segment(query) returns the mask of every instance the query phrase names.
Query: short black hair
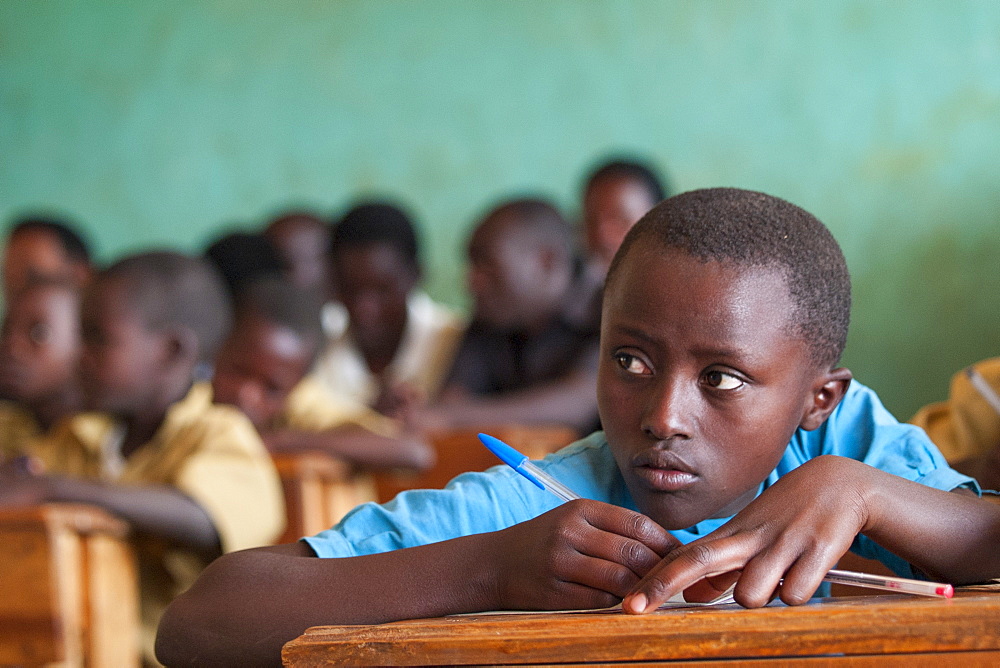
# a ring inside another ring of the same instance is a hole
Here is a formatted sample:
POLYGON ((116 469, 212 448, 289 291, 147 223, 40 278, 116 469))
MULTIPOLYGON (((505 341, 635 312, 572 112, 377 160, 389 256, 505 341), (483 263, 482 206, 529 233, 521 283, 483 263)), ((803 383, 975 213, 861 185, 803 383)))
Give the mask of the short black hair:
POLYGON ((205 252, 205 256, 221 274, 230 294, 234 298, 247 285, 262 276, 285 273, 286 266, 278 250, 264 234, 241 231, 235 231, 224 234, 209 245, 205 252))
POLYGON ((70 260, 77 263, 89 265, 91 261, 91 254, 87 243, 80 232, 76 230, 72 224, 64 220, 50 217, 31 216, 19 219, 10 226, 8 233, 8 239, 19 233, 33 231, 39 231, 52 235, 70 260))
POLYGON ((330 250, 333 257, 344 247, 374 244, 385 244, 396 249, 402 259, 413 269, 419 272, 420 268, 418 239, 414 223, 408 213, 398 206, 384 201, 373 201, 359 204, 350 209, 333 228, 330 250))
POLYGON ((125 257, 99 273, 97 281, 121 279, 131 306, 139 312, 146 326, 154 331, 173 326, 183 326, 193 331, 197 339, 197 362, 210 363, 223 339, 228 332, 232 319, 230 300, 219 272, 206 260, 171 251, 152 251, 125 257))
POLYGON ((546 199, 539 197, 523 197, 504 201, 497 205, 484 217, 483 221, 502 216, 514 219, 519 227, 533 235, 538 242, 546 243, 560 250, 568 256, 572 255, 573 230, 558 208, 546 199))
POLYGON ((599 180, 615 178, 620 178, 635 181, 644 187, 655 204, 666 198, 669 192, 664 180, 650 163, 634 158, 617 157, 613 159, 606 160, 592 170, 585 182, 584 191, 590 188, 592 184, 599 180))
POLYGON ((238 323, 242 317, 259 317, 268 322, 289 330, 310 346, 313 357, 317 354, 324 339, 321 315, 322 302, 318 295, 310 291, 303 291, 286 279, 278 276, 269 276, 260 278, 249 284, 237 295, 235 305, 235 319, 238 323))
POLYGON ((639 241, 655 240, 664 247, 681 250, 701 261, 732 262, 742 266, 778 270, 783 275, 794 305, 794 312, 789 317, 793 335, 807 343, 816 364, 832 366, 837 363, 846 344, 851 305, 851 286, 846 261, 838 244, 828 229, 814 216, 787 201, 763 193, 732 188, 714 188, 688 192, 667 199, 652 209, 627 234, 609 269, 607 283, 611 281, 632 246, 639 241))

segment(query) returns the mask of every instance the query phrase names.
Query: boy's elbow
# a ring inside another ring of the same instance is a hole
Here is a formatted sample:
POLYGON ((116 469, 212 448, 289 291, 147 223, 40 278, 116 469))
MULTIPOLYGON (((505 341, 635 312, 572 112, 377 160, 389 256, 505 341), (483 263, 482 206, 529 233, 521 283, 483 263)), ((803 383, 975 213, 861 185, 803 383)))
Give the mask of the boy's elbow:
POLYGON ((160 620, 155 641, 156 658, 165 666, 234 665, 248 665, 247 657, 240 654, 252 645, 251 639, 240 636, 243 631, 252 626, 244 616, 250 609, 245 592, 240 590, 240 581, 248 581, 239 574, 245 572, 248 565, 246 557, 254 550, 226 554, 211 563, 191 588, 173 600, 160 620))

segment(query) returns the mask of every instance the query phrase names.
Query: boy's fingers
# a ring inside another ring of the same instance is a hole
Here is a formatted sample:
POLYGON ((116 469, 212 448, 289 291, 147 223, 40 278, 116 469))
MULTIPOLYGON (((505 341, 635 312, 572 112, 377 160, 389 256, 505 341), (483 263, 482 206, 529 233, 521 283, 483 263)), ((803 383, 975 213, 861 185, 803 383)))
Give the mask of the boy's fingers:
POLYGON ((715 599, 726 591, 740 578, 740 571, 727 572, 716 576, 710 576, 700 580, 684 590, 683 595, 686 602, 695 602, 706 603, 715 599))
POLYGON ((798 605, 807 602, 818 589, 827 573, 836 564, 836 557, 830 558, 824 555, 805 555, 797 560, 787 571, 780 589, 780 597, 783 602, 789 605, 798 605))
POLYGON ((633 589, 640 579, 633 571, 626 567, 610 561, 585 555, 580 555, 580 559, 573 564, 574 569, 571 582, 614 595, 615 600, 607 605, 614 605, 633 589))
POLYGON ((640 513, 602 503, 584 502, 582 506, 585 519, 592 527, 638 541, 649 548, 660 557, 664 557, 681 544, 678 540, 650 518, 640 513))
POLYGON ((745 542, 734 538, 710 541, 698 541, 674 550, 656 567, 641 580, 634 591, 623 601, 623 609, 627 612, 638 614, 653 610, 676 593, 689 587, 701 579, 737 570, 745 564, 747 552, 745 542))
POLYGON ((616 564, 625 567, 635 576, 629 587, 635 584, 661 561, 661 556, 640 541, 601 531, 592 537, 584 537, 581 546, 577 548, 581 553, 599 560, 616 564))

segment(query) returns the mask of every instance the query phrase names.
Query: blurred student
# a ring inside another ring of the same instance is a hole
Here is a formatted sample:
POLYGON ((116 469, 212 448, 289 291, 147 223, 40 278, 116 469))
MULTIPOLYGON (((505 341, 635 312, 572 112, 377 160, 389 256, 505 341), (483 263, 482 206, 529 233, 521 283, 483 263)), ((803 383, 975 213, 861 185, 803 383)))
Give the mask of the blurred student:
POLYGON ((451 310, 435 302, 418 287, 422 276, 416 231, 408 215, 393 205, 377 202, 358 205, 349 211, 334 228, 330 255, 334 281, 347 315, 344 328, 328 333, 328 341, 317 362, 316 374, 331 392, 376 408, 382 412, 395 415, 397 406, 436 396, 452 362, 464 324, 451 310))
POLYGON ((582 300, 573 257, 571 229, 560 213, 549 203, 535 199, 518 199, 501 204, 485 216, 472 235, 468 249, 470 263, 468 283, 475 302, 473 319, 464 337, 441 399, 425 412, 424 419, 432 425, 467 426, 513 423, 569 425, 586 434, 598 425, 596 391, 599 324, 578 308, 582 300))
POLYGON ((0 480, 0 504, 36 504, 51 501, 90 503, 104 508, 130 523, 139 560, 141 603, 147 658, 152 658, 152 638, 158 618, 168 602, 192 583, 205 564, 224 552, 270 543, 284 525, 283 491, 270 458, 252 424, 236 408, 212 405, 210 386, 192 381, 196 366, 214 354, 230 323, 230 309, 220 277, 202 260, 168 252, 153 252, 127 257, 99 273, 85 293, 82 306, 83 347, 80 372, 86 407, 102 414, 81 414, 66 422, 33 451, 47 473, 0 480))
POLYGON ((281 256, 286 268, 286 274, 294 285, 303 290, 314 291, 325 298, 329 295, 330 282, 328 276, 328 255, 331 235, 329 226, 318 216, 307 211, 288 211, 274 218, 266 227, 263 233, 281 256))
POLYGON ((247 286, 261 277, 288 272, 288 267, 279 251, 267 236, 261 233, 242 231, 233 231, 224 234, 216 239, 205 249, 204 256, 212 264, 222 277, 231 299, 232 299, 247 286))
POLYGON ((26 218, 14 224, 8 232, 3 257, 3 296, 6 303, 31 281, 40 278, 53 278, 65 280, 80 287, 86 283, 92 272, 89 249, 82 237, 70 224, 59 220, 43 218, 26 218))
POLYGON ((606 273, 612 259, 626 234, 636 222, 656 204, 665 198, 667 192, 652 166, 633 159, 616 159, 602 164, 592 171, 586 180, 583 195, 583 216, 586 244, 591 260, 606 273))
MULTIPOLYGON (((314 378, 307 376, 323 340, 319 300, 286 280, 266 278, 253 283, 237 297, 234 326, 217 355, 212 385, 216 402, 236 406, 249 417, 272 452, 321 451, 345 460, 363 469, 388 468, 426 469, 433 463, 434 451, 424 442, 400 434, 396 423, 359 403, 331 395, 314 378)), ((358 501, 373 500, 373 495, 358 501)))
POLYGON ((1000 395, 1000 358, 991 358, 977 363, 955 374, 951 380, 948 400, 930 404, 920 409, 909 422, 923 428, 955 469, 974 477, 986 488, 1000 491, 1000 395))
POLYGON ((14 295, 8 304, 0 334, 0 461, 25 454, 62 419, 79 411, 82 406, 82 398, 76 374, 80 351, 80 320, 79 289, 68 281, 52 278, 40 278, 32 281, 14 295))

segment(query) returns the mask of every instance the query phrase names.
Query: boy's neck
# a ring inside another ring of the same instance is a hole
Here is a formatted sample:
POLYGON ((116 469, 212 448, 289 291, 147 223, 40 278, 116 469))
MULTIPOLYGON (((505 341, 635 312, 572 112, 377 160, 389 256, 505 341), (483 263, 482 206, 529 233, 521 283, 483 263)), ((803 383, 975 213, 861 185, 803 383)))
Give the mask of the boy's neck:
POLYGON ((82 396, 77 386, 71 384, 52 394, 32 402, 27 402, 25 406, 39 425, 43 433, 47 432, 63 417, 78 412, 82 409, 82 396))
POLYGON ((125 431, 121 446, 121 455, 126 458, 152 439, 163 423, 170 408, 185 397, 190 390, 193 383, 189 377, 184 385, 174 384, 172 391, 165 391, 144 406, 142 410, 121 417, 125 431))
POLYGON ((370 373, 377 376, 383 373, 395 358, 403 339, 405 328, 405 324, 382 341, 375 343, 358 340, 358 346, 370 373))

